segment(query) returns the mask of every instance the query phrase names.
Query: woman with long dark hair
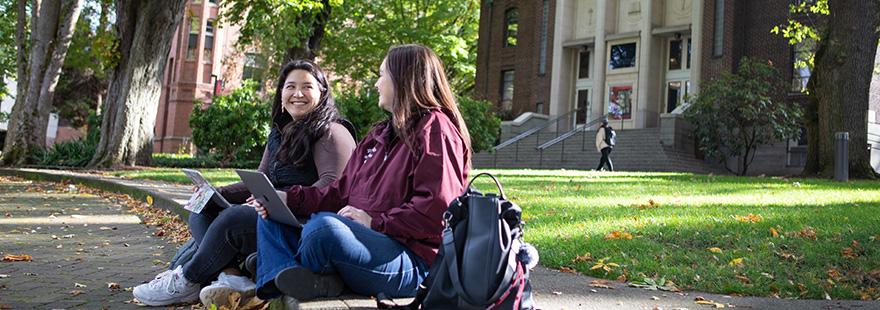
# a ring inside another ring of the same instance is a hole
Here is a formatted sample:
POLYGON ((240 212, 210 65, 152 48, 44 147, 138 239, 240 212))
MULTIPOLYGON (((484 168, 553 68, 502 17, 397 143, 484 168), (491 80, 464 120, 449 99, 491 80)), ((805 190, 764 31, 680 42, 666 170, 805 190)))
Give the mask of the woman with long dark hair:
POLYGON ((339 295, 345 287, 358 294, 375 295, 382 293, 390 297, 413 296, 440 248, 443 215, 450 201, 462 193, 468 172, 471 149, 468 131, 447 81, 441 62, 431 50, 421 45, 404 45, 391 48, 381 66, 379 79, 375 86, 379 93, 379 106, 392 113, 390 118, 374 127, 355 150, 354 155, 337 181, 324 188, 294 186, 280 194, 294 214, 311 218, 300 230, 267 219, 267 209, 258 202, 253 203, 261 218, 258 222, 257 296, 263 299, 275 298, 284 295, 300 300, 339 295))
MULTIPOLYGON (((297 60, 287 64, 281 69, 272 106, 272 125, 267 144, 258 170, 266 174, 277 190, 286 190, 293 186, 307 185, 318 188, 326 186, 338 178, 352 153, 355 145, 353 129, 339 118, 325 73, 313 61, 297 60)), ((189 220, 191 233, 199 246, 191 260, 179 267, 161 274, 152 281, 136 287, 133 292, 140 301, 148 305, 164 305, 197 300, 200 296, 203 303, 231 306, 225 297, 234 290, 246 297, 254 294, 254 282, 240 274, 236 268, 247 255, 256 251, 257 239, 256 232, 257 214, 250 204, 234 205, 226 210, 212 204, 200 213, 191 213, 189 220), (215 279, 213 283, 200 290, 200 286, 208 284, 215 279)), ((250 200, 250 194, 242 183, 237 183, 217 189, 230 203, 245 203, 250 200)))

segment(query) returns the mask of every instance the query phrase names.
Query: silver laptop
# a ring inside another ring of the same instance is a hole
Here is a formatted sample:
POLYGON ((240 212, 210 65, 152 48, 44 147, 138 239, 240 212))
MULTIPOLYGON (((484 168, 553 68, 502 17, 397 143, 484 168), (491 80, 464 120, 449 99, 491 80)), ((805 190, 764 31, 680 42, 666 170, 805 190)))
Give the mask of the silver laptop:
POLYGON ((221 208, 227 208, 231 206, 231 205, 204 177, 199 171, 190 169, 182 169, 183 173, 190 178, 193 183, 198 187, 207 187, 213 191, 213 195, 210 199, 214 200, 221 208))
POLYGON ((261 172, 257 171, 235 170, 240 177, 242 181, 247 187, 253 196, 267 209, 270 219, 280 223, 295 227, 301 227, 302 225, 292 212, 281 199, 278 195, 275 189, 267 177, 261 172))

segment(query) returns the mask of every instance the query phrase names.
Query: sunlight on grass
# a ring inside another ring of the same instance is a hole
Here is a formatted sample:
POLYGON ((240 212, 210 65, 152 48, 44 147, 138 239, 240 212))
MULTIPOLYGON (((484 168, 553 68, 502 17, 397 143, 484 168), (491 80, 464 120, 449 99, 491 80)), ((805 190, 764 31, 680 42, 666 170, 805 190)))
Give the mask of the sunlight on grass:
MULTIPOLYGON (((880 261, 880 182, 856 181, 843 183, 817 179, 769 177, 765 178, 683 173, 607 172, 564 170, 493 170, 472 170, 471 176, 487 171, 498 177, 508 198, 523 207, 526 224, 525 238, 540 250, 542 264, 553 268, 568 267, 589 275, 614 279, 623 276, 630 280, 665 277, 683 288, 720 293, 795 298, 823 298, 826 291, 831 297, 845 299, 880 298, 880 261), (605 258, 621 266, 610 271, 590 270, 596 260, 573 261, 575 257, 588 253, 595 259, 605 258), (605 239, 614 231, 630 233, 633 239, 605 239)), ((188 184, 189 180, 177 169, 150 169, 110 173, 127 178, 159 180, 188 184)), ((230 169, 203 169, 203 173, 213 184, 222 185, 238 181, 237 175, 230 169)), ((480 178, 475 183, 475 187, 488 192, 498 192, 490 178, 480 178)))

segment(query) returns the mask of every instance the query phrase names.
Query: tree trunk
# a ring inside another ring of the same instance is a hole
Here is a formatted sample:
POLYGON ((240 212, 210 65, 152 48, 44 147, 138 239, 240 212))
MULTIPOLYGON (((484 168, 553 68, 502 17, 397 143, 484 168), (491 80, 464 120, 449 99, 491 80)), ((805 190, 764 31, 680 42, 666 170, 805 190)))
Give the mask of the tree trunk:
POLYGON ((143 159, 151 149, 156 116, 161 89, 161 84, 173 36, 182 19, 186 0, 162 1, 147 1, 119 0, 117 4, 117 29, 121 59, 112 72, 112 79, 102 111, 101 137, 96 152, 89 165, 93 167, 110 167, 136 164, 139 156, 143 159))
POLYGON ((312 27, 313 31, 311 35, 303 40, 298 46, 289 48, 286 52, 284 62, 300 59, 306 59, 314 61, 316 57, 316 52, 320 49, 320 45, 325 33, 325 28, 331 13, 331 6, 329 0, 322 0, 323 8, 317 16, 312 27))
MULTIPOLYGON (((853 178, 876 178, 876 174, 870 164, 870 152, 867 147, 867 115, 870 87, 878 41, 878 26, 880 26, 880 0, 836 0, 828 2, 830 13, 826 35, 820 42, 815 58, 815 88, 811 90, 816 102, 816 126, 809 134, 811 146, 808 150, 817 153, 809 155, 804 173, 828 177, 833 176, 834 158, 834 132, 849 132, 850 136, 849 148, 850 156, 849 175, 853 178)), ((808 125, 810 121, 809 115, 807 119, 808 125)))
MULTIPOLYGON (((31 23, 32 27, 31 40, 28 63, 29 68, 25 69, 23 51, 25 47, 23 29, 17 29, 16 40, 19 48, 17 73, 21 74, 18 78, 19 82, 18 86, 25 86, 19 89, 10 120, 6 142, 4 147, 3 164, 23 165, 29 160, 28 156, 36 149, 46 147, 46 133, 53 95, 73 32, 80 13, 83 0, 74 1, 51 1, 42 4, 38 1, 34 1, 31 23)), ((20 11, 18 27, 23 27, 22 19, 23 15, 20 11)), ((22 10, 23 2, 19 1, 18 9, 22 10)))

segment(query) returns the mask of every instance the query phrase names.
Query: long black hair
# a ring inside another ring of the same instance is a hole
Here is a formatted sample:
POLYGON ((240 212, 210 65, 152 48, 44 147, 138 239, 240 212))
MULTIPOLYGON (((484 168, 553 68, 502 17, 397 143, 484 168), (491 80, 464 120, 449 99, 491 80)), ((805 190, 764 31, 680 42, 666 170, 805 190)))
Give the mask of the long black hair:
POLYGON ((272 107, 273 126, 277 127, 281 133, 281 145, 276 157, 279 160, 301 168, 312 159, 312 150, 314 143, 328 132, 331 125, 340 118, 327 80, 323 70, 316 64, 308 60, 294 60, 284 65, 280 71, 274 101, 272 107), (317 105, 314 109, 299 120, 295 120, 282 109, 282 92, 287 76, 294 70, 303 70, 309 72, 318 82, 321 94, 317 105))

